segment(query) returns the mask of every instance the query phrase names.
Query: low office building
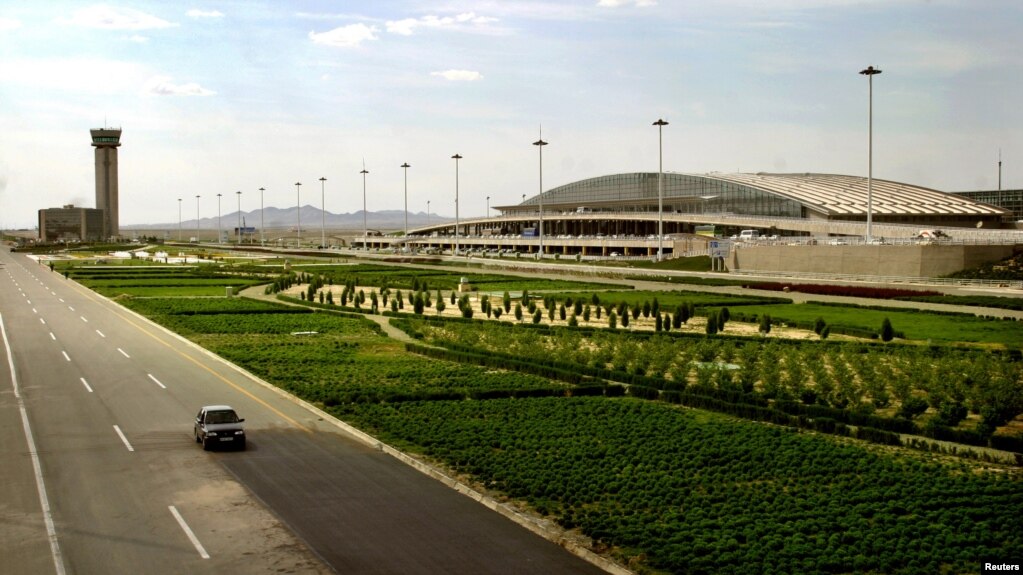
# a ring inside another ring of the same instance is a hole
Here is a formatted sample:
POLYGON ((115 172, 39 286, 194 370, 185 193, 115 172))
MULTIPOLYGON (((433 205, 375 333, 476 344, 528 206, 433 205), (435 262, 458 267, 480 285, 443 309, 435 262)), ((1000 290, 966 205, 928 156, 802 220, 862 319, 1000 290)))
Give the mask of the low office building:
POLYGON ((66 205, 60 208, 54 208, 42 209, 38 211, 38 218, 39 240, 45 242, 92 241, 100 241, 104 239, 104 210, 92 208, 85 208, 66 205))

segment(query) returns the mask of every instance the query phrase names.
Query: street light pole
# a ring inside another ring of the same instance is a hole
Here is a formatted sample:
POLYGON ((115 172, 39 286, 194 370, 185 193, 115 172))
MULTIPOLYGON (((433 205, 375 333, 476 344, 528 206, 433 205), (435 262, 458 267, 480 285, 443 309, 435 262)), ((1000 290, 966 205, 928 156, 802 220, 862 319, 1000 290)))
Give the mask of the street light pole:
POLYGON ((236 192, 238 203, 238 225, 237 242, 240 247, 242 243, 242 221, 240 201, 242 192, 240 190, 236 192))
POLYGON ((451 157, 455 159, 456 171, 455 201, 456 215, 455 230, 455 251, 454 255, 458 255, 459 249, 459 238, 458 234, 459 222, 459 182, 458 165, 459 161, 463 157, 457 153, 451 157))
POLYGON ((297 242, 299 248, 301 245, 301 230, 300 207, 300 186, 303 185, 299 182, 296 182, 296 193, 297 201, 296 205, 297 209, 296 211, 297 219, 297 242))
POLYGON ((868 66, 868 68, 861 71, 859 73, 868 77, 868 169, 867 192, 867 218, 866 239, 869 244, 872 239, 872 79, 873 75, 880 74, 881 70, 868 66))
POLYGON ((399 167, 403 168, 404 174, 404 234, 406 238, 408 235, 408 213, 407 190, 407 169, 412 166, 406 162, 399 167))
POLYGON ((490 196, 486 196, 487 204, 486 217, 489 218, 490 216, 490 210, 489 206, 490 200, 490 196))
POLYGON ((427 200, 427 221, 428 227, 431 223, 430 214, 430 200, 427 200))
POLYGON ((222 193, 217 193, 218 201, 218 218, 217 235, 217 239, 215 243, 220 243, 222 238, 221 215, 221 201, 222 193))
POLYGON ((196 243, 199 243, 199 229, 200 224, 199 209, 200 209, 199 204, 200 195, 196 195, 197 205, 196 232, 196 243))
POLYGON ((265 244, 264 235, 264 194, 265 188, 259 188, 260 194, 260 211, 261 217, 260 234, 261 246, 265 244))
POLYGON ((318 180, 321 181, 321 241, 320 245, 322 249, 326 247, 325 236, 325 194, 324 190, 326 178, 322 177, 318 180))
POLYGON ((181 242, 181 229, 182 225, 181 223, 182 203, 182 199, 178 197, 179 211, 179 215, 178 238, 178 242, 181 242))
POLYGON ((663 126, 668 125, 662 118, 652 124, 658 126, 659 140, 659 164, 658 187, 658 248, 657 261, 663 261, 663 138, 662 134, 663 126))
POLYGON ((539 257, 543 259, 544 249, 543 240, 544 240, 543 217, 543 206, 542 161, 542 147, 549 144, 542 140, 542 131, 541 133, 541 138, 532 144, 538 146, 539 152, 539 238, 539 257))
POLYGON ((363 236, 364 243, 363 248, 368 251, 368 232, 367 215, 366 192, 366 176, 369 172, 365 169, 365 165, 363 161, 363 168, 360 173, 362 174, 363 180, 363 200, 364 238, 363 236))

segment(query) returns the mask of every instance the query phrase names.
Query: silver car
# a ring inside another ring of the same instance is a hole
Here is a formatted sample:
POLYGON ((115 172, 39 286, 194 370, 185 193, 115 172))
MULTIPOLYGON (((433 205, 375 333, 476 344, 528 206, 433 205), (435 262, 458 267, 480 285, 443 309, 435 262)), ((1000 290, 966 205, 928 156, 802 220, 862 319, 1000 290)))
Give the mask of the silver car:
POLYGON ((238 417, 234 409, 226 405, 210 405, 201 408, 195 419, 194 425, 195 441, 203 445, 204 450, 209 450, 217 446, 233 447, 239 449, 245 449, 246 438, 242 423, 244 419, 238 417))

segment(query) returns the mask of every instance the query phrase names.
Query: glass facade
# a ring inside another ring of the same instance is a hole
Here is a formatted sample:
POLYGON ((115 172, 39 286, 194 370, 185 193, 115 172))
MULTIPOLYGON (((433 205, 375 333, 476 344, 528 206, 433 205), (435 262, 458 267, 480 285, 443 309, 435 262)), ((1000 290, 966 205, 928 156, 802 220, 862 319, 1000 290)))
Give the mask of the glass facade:
POLYGON ((980 202, 1003 208, 1011 211, 1013 219, 1023 219, 1023 189, 1016 189, 1014 190, 993 190, 962 192, 952 192, 958 195, 980 202))
MULTIPOLYGON (((804 217, 801 203, 756 188, 699 176, 665 172, 663 176, 663 199, 665 211, 685 213, 723 213, 785 217, 804 217)), ((543 195, 544 208, 557 209, 561 206, 584 206, 591 211, 658 211, 658 173, 625 173, 591 178, 548 190, 543 195)), ((521 205, 531 207, 540 205, 540 196, 534 196, 521 205)))

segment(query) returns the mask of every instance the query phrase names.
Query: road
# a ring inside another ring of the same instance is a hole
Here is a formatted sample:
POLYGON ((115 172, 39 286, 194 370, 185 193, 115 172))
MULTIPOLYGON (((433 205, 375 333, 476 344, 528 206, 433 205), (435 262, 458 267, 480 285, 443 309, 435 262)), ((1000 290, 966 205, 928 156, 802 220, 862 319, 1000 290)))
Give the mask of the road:
POLYGON ((484 506, 343 432, 330 422, 209 353, 152 324, 24 256, 0 249, 0 358, 0 485, 0 549, 5 550, 2 571, 18 573, 381 573, 599 573, 604 572, 484 506), (200 405, 230 403, 246 420, 249 448, 241 452, 204 452, 193 440, 191 422, 200 405))

